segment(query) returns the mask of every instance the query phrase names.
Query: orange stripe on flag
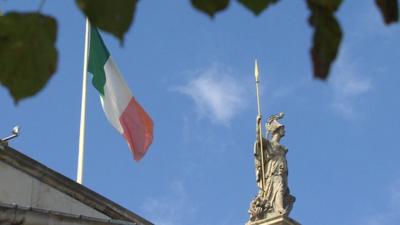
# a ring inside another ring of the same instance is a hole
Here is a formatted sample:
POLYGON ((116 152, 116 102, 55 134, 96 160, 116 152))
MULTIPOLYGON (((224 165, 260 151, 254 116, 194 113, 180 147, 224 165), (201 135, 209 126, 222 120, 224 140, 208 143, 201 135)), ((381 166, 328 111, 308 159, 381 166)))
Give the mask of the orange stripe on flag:
POLYGON ((123 128, 123 134, 129 145, 134 157, 134 160, 139 161, 145 154, 153 139, 153 122, 149 116, 136 100, 132 97, 128 105, 120 116, 119 120, 123 128))

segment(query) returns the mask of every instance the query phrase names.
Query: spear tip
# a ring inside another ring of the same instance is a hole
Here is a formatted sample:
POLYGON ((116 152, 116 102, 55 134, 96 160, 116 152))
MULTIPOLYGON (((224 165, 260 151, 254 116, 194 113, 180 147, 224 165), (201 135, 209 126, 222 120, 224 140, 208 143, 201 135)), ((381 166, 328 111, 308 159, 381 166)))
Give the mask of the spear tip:
POLYGON ((255 77, 256 81, 259 81, 258 76, 259 78, 259 71, 258 66, 257 59, 255 59, 255 77))

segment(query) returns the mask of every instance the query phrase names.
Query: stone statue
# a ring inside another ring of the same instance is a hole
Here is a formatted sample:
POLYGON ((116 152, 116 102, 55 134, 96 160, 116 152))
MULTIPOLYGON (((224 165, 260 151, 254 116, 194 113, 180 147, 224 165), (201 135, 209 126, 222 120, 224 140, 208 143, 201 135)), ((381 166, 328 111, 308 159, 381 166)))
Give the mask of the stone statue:
POLYGON ((285 134, 285 129, 284 125, 280 124, 278 120, 283 118, 283 112, 268 118, 266 125, 267 134, 265 138, 260 139, 261 127, 261 116, 257 116, 256 127, 256 141, 254 145, 254 152, 256 171, 256 181, 259 189, 258 193, 252 201, 249 208, 250 222, 281 215, 288 215, 292 209, 295 197, 291 195, 288 186, 288 167, 286 158, 287 148, 280 144, 280 140, 285 134), (267 140, 270 133, 272 136, 271 140, 267 140), (260 147, 260 140, 262 143, 262 150, 260 147), (262 161, 264 164, 264 168, 262 168, 262 161), (262 155, 264 159, 261 158, 262 155))

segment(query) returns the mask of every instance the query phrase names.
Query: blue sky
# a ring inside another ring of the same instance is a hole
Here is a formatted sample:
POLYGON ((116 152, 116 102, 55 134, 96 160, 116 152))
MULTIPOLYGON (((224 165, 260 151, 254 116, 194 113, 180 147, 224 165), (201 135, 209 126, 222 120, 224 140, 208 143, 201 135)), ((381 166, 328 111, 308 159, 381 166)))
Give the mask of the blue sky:
MULTIPOLYGON (((246 223, 249 203, 257 191, 255 180, 252 149, 255 137, 256 99, 253 72, 254 59, 258 58, 261 75, 261 100, 263 116, 283 111, 286 115, 283 121, 287 131, 283 143, 289 150, 289 183, 292 194, 298 199, 290 216, 303 224, 346 225, 395 225, 400 223, 400 172, 398 138, 400 131, 399 76, 400 66, 399 25, 385 26, 374 2, 344 1, 337 15, 345 34, 339 54, 327 83, 313 79, 309 51, 311 44, 312 32, 307 21, 309 14, 304 1, 281 1, 257 18, 235 1, 222 13, 211 19, 191 7, 189 1, 160 1, 148 0, 139 2, 133 25, 126 36, 123 48, 116 39, 103 32, 103 38, 136 98, 150 114, 155 124, 154 141, 147 154, 139 164, 134 162, 126 142, 107 121, 101 108, 98 93, 92 86, 88 86, 86 145, 84 185, 113 200, 153 222, 162 225, 238 225, 246 223)), ((57 44, 59 55, 58 70, 42 92, 16 106, 5 88, 0 88, 1 115, 0 132, 5 137, 15 124, 22 126, 22 135, 10 145, 72 179, 76 178, 84 34, 84 18, 72 1, 46 1, 42 12, 57 17, 59 28, 57 44)), ((4 13, 12 10, 27 11, 36 10, 41 1, 0 1, 0 8, 4 13)))

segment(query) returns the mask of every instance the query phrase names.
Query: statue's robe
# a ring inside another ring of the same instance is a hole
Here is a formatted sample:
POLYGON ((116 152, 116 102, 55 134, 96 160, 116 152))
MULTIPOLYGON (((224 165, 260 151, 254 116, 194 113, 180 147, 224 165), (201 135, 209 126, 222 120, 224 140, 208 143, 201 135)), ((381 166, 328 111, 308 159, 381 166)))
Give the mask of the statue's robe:
POLYGON ((265 186, 263 191, 261 182, 262 178, 261 159, 261 154, 259 141, 256 141, 254 148, 255 161, 256 167, 256 174, 257 184, 259 188, 259 195, 266 200, 265 210, 267 214, 276 215, 288 214, 292 207, 294 201, 294 197, 290 195, 287 179, 288 179, 288 166, 286 158, 287 149, 278 143, 273 143, 263 138, 264 171, 265 186))

